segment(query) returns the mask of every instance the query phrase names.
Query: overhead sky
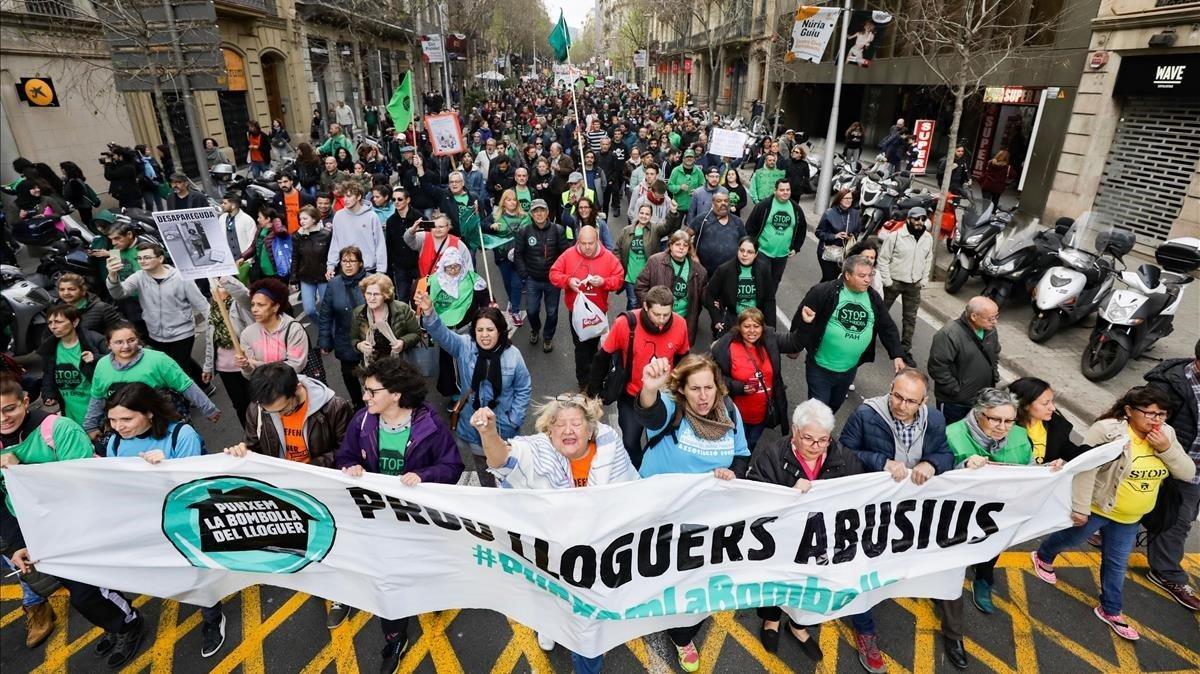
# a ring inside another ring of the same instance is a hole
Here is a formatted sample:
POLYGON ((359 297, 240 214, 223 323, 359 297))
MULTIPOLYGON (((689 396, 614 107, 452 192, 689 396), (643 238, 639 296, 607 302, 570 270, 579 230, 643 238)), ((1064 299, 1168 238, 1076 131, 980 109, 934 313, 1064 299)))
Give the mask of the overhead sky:
POLYGON ((575 29, 582 29, 587 13, 593 8, 593 3, 586 0, 542 0, 552 23, 557 21, 560 9, 562 9, 568 25, 575 29))

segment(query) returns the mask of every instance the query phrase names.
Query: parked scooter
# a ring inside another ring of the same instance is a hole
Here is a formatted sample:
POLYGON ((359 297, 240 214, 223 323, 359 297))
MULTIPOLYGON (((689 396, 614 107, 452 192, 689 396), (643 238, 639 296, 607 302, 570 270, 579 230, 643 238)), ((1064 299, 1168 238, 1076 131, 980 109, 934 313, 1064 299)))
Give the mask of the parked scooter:
POLYGON ((1048 340, 1062 328, 1075 324, 1097 310, 1113 287, 1120 271, 1126 269, 1122 258, 1132 250, 1137 239, 1132 232, 1109 228, 1097 233, 1090 231, 1088 214, 1084 214, 1075 224, 1065 241, 1064 247, 1056 253, 1059 263, 1044 272, 1032 293, 1035 313, 1027 329, 1027 335, 1034 343, 1042 343, 1048 340))
POLYGON ((7 307, 6 314, 11 314, 12 322, 10 326, 12 341, 10 347, 14 355, 19 356, 32 352, 41 344, 48 334, 46 323, 45 310, 51 306, 53 299, 50 293, 31 279, 27 278, 17 266, 0 265, 0 292, 7 307))
POLYGON ((1081 358, 1081 372, 1091 381, 1107 380, 1119 373, 1131 358, 1140 357, 1160 339, 1172 333, 1174 316, 1182 304, 1185 286, 1195 280, 1188 274, 1200 268, 1200 238, 1186 237, 1167 241, 1155 250, 1156 265, 1143 263, 1135 272, 1125 271, 1121 273, 1121 281, 1127 287, 1114 289, 1100 307, 1099 318, 1081 358))
POLYGON ((1016 208, 1015 204, 1008 209, 994 207, 988 202, 983 211, 967 219, 970 224, 960 223, 948 243, 953 258, 948 266, 945 287, 946 292, 953 295, 960 291, 970 277, 978 273, 983 260, 990 252, 999 234, 1006 229, 1012 220, 1016 208))
POLYGON ((1040 228, 1038 219, 1020 229, 1010 228, 999 235, 991 252, 981 263, 981 275, 985 282, 984 296, 990 298, 1000 307, 1004 307, 1013 295, 1026 295, 1031 293, 1037 281, 1043 273, 1057 262, 1057 253, 1062 247, 1064 238, 1075 221, 1070 218, 1060 218, 1053 229, 1040 228))

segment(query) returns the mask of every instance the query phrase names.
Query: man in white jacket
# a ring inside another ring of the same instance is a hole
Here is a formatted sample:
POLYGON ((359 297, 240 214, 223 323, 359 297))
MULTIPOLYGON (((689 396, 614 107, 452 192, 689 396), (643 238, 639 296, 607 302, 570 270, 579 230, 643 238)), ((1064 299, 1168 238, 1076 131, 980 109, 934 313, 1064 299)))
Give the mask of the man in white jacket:
POLYGON ((335 274, 335 268, 340 259, 340 253, 346 246, 357 246, 362 252, 364 269, 369 273, 379 272, 388 273, 387 249, 381 222, 370 204, 363 202, 363 187, 357 181, 347 181, 341 187, 345 206, 334 214, 331 242, 327 256, 327 280, 332 280, 335 274))
POLYGON ((905 352, 905 361, 911 367, 915 367, 916 363, 911 354, 912 340, 921 298, 921 289, 929 282, 933 258, 934 236, 928 230, 928 215, 925 208, 914 207, 909 210, 905 227, 884 239, 878 257, 876 269, 882 280, 884 301, 889 309, 899 296, 903 299, 902 312, 902 346, 905 352))

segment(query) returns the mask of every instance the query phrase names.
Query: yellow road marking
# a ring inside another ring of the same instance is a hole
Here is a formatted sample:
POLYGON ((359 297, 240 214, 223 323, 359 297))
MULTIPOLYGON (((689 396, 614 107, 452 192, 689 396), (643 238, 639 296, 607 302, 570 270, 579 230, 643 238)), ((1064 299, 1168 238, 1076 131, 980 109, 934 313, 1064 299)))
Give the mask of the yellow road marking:
MULTIPOLYGON (((40 667, 34 670, 34 674, 59 674, 66 671, 68 659, 93 642, 104 632, 98 627, 92 627, 80 637, 68 643, 67 638, 66 622, 71 611, 66 593, 57 593, 50 599, 58 620, 58 626, 46 644, 46 653, 44 662, 40 667)), ((150 597, 142 595, 132 601, 132 605, 139 609, 149 601, 150 597)))
POLYGON ((538 672, 550 672, 554 671, 545 652, 538 645, 535 632, 530 628, 509 619, 508 623, 512 631, 512 637, 492 667, 491 674, 510 674, 515 671, 521 657, 524 656, 531 671, 538 672))
POLYGON ((355 611, 353 616, 338 627, 330 631, 329 643, 301 670, 301 674, 319 674, 325 670, 331 662, 335 664, 338 674, 358 674, 357 655, 353 640, 357 634, 374 616, 364 611, 355 611))
MULTIPOLYGON (((1019 672, 1032 672, 1038 669, 1037 656, 1032 625, 1026 609, 1018 611, 1006 611, 1012 622, 1015 668, 1019 672)), ((1023 607, 1028 606, 1025 581, 1026 575, 1019 570, 1005 573, 1009 596, 1013 605, 1023 607)))
POLYGON ((400 672, 404 674, 410 674, 416 670, 427 654, 431 657, 435 670, 440 674, 462 674, 463 669, 445 631, 461 611, 457 609, 419 615, 422 634, 410 648, 401 663, 400 672))
POLYGON ((22 589, 18 583, 6 583, 0 586, 0 600, 6 601, 17 600, 21 600, 23 596, 22 589))
POLYGON ((202 621, 202 616, 195 607, 170 601, 160 603, 160 617, 157 635, 153 643, 134 660, 123 668, 123 674, 131 674, 142 671, 149 665, 151 674, 170 674, 173 670, 173 659, 178 642, 199 625, 202 621), (180 607, 189 614, 182 624, 177 623, 180 607))
POLYGON ((212 669, 212 674, 230 674, 237 666, 242 665, 242 674, 264 674, 264 663, 262 646, 266 637, 280 626, 308 600, 310 595, 298 591, 290 597, 265 621, 261 620, 259 587, 251 587, 242 591, 243 613, 243 638, 236 648, 212 669))

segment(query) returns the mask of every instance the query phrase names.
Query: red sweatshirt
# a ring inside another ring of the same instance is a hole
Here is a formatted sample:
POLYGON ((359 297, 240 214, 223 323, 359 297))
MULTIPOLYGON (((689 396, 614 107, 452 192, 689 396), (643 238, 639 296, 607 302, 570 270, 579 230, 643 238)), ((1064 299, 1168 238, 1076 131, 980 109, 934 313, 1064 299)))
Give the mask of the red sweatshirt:
POLYGON ((609 293, 624 288, 625 270, 614 253, 599 245, 599 252, 595 257, 586 258, 579 251, 578 246, 573 246, 560 255, 551 268, 549 274, 551 284, 565 290, 564 298, 568 312, 573 307, 577 293, 569 288, 569 280, 573 278, 582 280, 590 275, 600 276, 603 280, 599 287, 585 287, 585 295, 602 311, 607 312, 609 293))

